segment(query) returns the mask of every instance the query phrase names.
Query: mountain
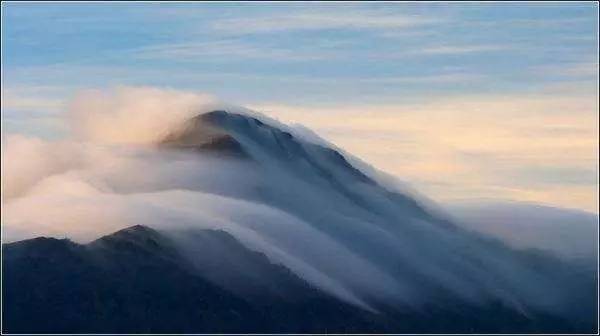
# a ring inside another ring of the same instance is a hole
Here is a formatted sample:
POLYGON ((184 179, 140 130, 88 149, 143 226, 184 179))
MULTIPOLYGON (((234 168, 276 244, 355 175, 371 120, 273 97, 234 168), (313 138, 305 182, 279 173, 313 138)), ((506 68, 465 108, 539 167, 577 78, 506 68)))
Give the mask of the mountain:
MULTIPOLYGON (((597 290, 595 272, 538 250, 515 249, 501 241, 458 225, 422 200, 387 184, 326 143, 313 141, 270 119, 225 111, 214 111, 193 117, 160 139, 153 148, 138 152, 128 148, 116 163, 126 162, 126 169, 110 165, 109 174, 92 171, 90 180, 102 182, 103 189, 64 200, 78 214, 102 216, 96 209, 116 203, 117 223, 141 223, 85 244, 49 238, 39 238, 3 245, 4 329, 16 332, 360 332, 372 333, 387 332, 592 332, 597 326, 597 290), (94 212, 85 212, 79 205, 88 203, 94 212)), ((47 197, 31 200, 44 203, 52 200, 47 197)), ((26 210, 30 203, 15 203, 26 210)))
POLYGON ((568 323, 543 316, 532 318, 521 315, 499 304, 481 309, 467 306, 461 307, 464 311, 428 311, 418 314, 389 311, 384 314, 367 311, 345 303, 314 288, 282 266, 272 264, 264 255, 247 249, 226 232, 211 230, 199 230, 190 234, 197 243, 200 259, 192 265, 182 256, 169 236, 138 224, 106 236, 85 245, 76 244, 66 239, 39 238, 7 244, 3 248, 4 257, 3 272, 4 331, 11 333, 174 333, 333 332, 445 331, 528 330, 571 330, 568 323), (214 259, 223 249, 229 249, 261 272, 252 277, 237 277, 236 269, 243 265, 231 265, 228 260, 214 259), (244 292, 229 291, 231 281, 244 282, 244 292))
POLYGON ((213 332, 316 331, 321 324, 339 331, 374 330, 376 317, 334 299, 317 291, 282 267, 271 264, 264 255, 248 250, 223 231, 204 230, 194 233, 204 245, 202 251, 208 254, 218 253, 218 249, 228 248, 257 266, 266 275, 282 287, 268 287, 259 279, 238 279, 234 276, 207 273, 213 271, 220 272, 223 266, 232 266, 215 259, 202 264, 202 273, 181 256, 168 237, 144 226, 134 226, 103 237, 83 246, 64 239, 40 238, 8 244, 4 248, 4 331, 12 333, 111 333, 170 332, 184 333, 213 332), (253 294, 265 294, 257 297, 235 295, 215 283, 224 277, 231 281, 244 281, 253 294), (318 320, 322 312, 327 314, 326 323, 318 320))

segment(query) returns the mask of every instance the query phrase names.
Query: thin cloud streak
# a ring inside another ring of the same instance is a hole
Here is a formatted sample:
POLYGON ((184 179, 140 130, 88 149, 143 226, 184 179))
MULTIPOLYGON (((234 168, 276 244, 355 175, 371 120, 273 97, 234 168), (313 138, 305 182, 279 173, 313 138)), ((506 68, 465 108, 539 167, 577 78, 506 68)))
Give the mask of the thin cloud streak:
POLYGON ((56 94, 57 93, 42 87, 31 86, 29 87, 2 87, 2 99, 1 106, 3 111, 8 110, 26 112, 38 111, 37 112, 43 111, 46 113, 55 113, 64 108, 65 104, 64 100, 57 98, 56 94))
MULTIPOLYGON (((207 58, 223 57, 227 60, 247 60, 258 59, 275 60, 285 62, 312 62, 325 60, 346 59, 384 59, 411 58, 444 55, 457 55, 522 50, 516 46, 506 45, 459 45, 425 46, 415 45, 403 50, 385 53, 376 53, 365 50, 356 51, 352 49, 344 49, 343 44, 341 47, 334 44, 320 47, 278 47, 263 43, 249 43, 238 40, 222 40, 209 42, 185 42, 155 45, 132 50, 128 53, 136 58, 145 59, 160 59, 174 61, 188 61, 205 62, 207 58)), ((217 59, 218 62, 225 59, 217 59)))
POLYGON ((532 72, 539 75, 549 75, 562 77, 571 79, 574 78, 590 78, 597 79, 599 74, 599 63, 596 61, 592 61, 588 62, 574 62, 552 65, 543 66, 535 67, 532 72))
POLYGON ((335 57, 335 53, 325 51, 309 52, 287 48, 267 46, 265 45, 254 45, 236 40, 220 40, 222 41, 200 42, 186 42, 170 44, 155 45, 134 50, 130 52, 138 58, 149 59, 167 59, 177 61, 192 61, 205 62, 206 58, 213 59, 216 57, 224 57, 238 59, 264 59, 290 61, 312 61, 335 57))
POLYGON ((392 11, 384 10, 363 9, 341 10, 337 9, 325 12, 315 10, 292 13, 281 13, 252 17, 215 20, 211 25, 212 29, 221 33, 237 35, 280 32, 285 31, 312 30, 341 29, 376 29, 405 28, 419 26, 424 26, 444 22, 446 19, 416 15, 400 14, 392 11))
POLYGON ((444 55, 465 54, 478 53, 510 50, 515 48, 514 46, 504 45, 444 45, 440 46, 428 47, 415 51, 414 54, 427 55, 444 55))

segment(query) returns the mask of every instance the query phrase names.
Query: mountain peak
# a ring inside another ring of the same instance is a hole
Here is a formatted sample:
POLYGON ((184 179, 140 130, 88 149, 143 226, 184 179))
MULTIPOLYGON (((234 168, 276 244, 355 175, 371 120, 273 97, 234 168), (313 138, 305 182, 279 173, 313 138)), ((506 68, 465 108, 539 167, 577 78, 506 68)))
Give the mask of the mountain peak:
POLYGON ((222 111, 212 111, 212 112, 201 114, 189 120, 180 128, 167 135, 160 143, 161 145, 174 148, 193 150, 228 156, 233 156, 243 158, 247 158, 247 154, 238 140, 231 134, 221 127, 219 127, 219 120, 222 120, 228 116, 228 112, 222 111))
POLYGON ((86 245, 93 248, 109 250, 132 251, 144 251, 148 254, 156 254, 160 255, 167 254, 173 255, 174 251, 170 242, 165 239, 165 237, 155 230, 143 225, 134 225, 102 237, 86 245))
MULTIPOLYGON (((169 135, 162 143, 179 147, 190 147, 194 149, 233 154, 249 157, 248 146, 260 147, 260 149, 281 160, 302 160, 313 166, 319 161, 325 161, 335 166, 342 167, 349 173, 362 182, 372 183, 371 179, 350 164, 342 154, 334 149, 307 141, 297 137, 280 127, 264 122, 253 116, 221 110, 216 110, 200 114, 187 121, 182 129, 169 135)), ((320 174, 328 174, 320 167, 320 174)))
POLYGON ((266 124, 256 118, 249 115, 221 110, 216 110, 201 114, 192 119, 199 119, 217 126, 223 127, 225 123, 239 122, 243 122, 249 124, 254 124, 260 126, 265 126, 266 124))

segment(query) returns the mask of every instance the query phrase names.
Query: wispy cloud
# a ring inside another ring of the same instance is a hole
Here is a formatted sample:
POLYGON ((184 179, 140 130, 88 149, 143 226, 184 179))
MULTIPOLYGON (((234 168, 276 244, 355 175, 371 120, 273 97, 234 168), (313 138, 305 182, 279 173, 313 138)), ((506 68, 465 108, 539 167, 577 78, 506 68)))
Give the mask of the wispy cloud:
POLYGON ((157 45, 136 49, 130 52, 139 58, 156 59, 169 59, 175 61, 186 61, 194 60, 204 62, 208 60, 214 61, 219 59, 219 57, 238 59, 261 59, 295 61, 310 61, 336 57, 336 53, 322 50, 318 51, 300 50, 274 46, 264 45, 252 44, 238 40, 219 40, 221 41, 199 42, 187 42, 157 45))
POLYGON ((362 8, 326 7, 319 10, 307 10, 283 13, 274 13, 254 17, 223 19, 214 21, 210 26, 216 31, 229 34, 244 34, 267 33, 296 30, 355 29, 380 29, 403 28, 427 25, 442 22, 444 18, 437 18, 418 15, 403 14, 396 11, 362 8))
MULTIPOLYGON (((559 18, 555 17, 549 18, 535 18, 535 17, 523 19, 505 19, 489 21, 491 20, 475 20, 465 21, 461 24, 468 26, 481 27, 500 27, 523 28, 541 29, 558 28, 563 28, 566 26, 573 26, 577 24, 593 21, 589 15, 585 17, 569 17, 559 18)), ((593 11, 597 9, 589 8, 593 11)))
POLYGON ((196 61, 200 62, 238 59, 243 60, 254 59, 298 62, 299 61, 314 61, 340 59, 384 59, 411 58, 444 55, 457 55, 507 51, 517 49, 516 46, 506 45, 472 45, 412 46, 398 51, 374 52, 367 50, 357 50, 349 43, 324 43, 320 45, 285 46, 278 46, 267 43, 249 42, 236 39, 228 39, 219 41, 201 42, 195 41, 154 45, 133 50, 129 53, 139 58, 152 59, 168 59, 174 61, 196 61))
MULTIPOLYGON (((479 74, 460 72, 455 72, 451 73, 444 73, 430 74, 418 76, 404 76, 382 77, 357 77, 344 79, 356 85, 357 84, 363 85, 370 84, 448 84, 480 81, 488 78, 485 75, 479 74)), ((328 83, 337 85, 341 85, 339 79, 314 78, 306 77, 293 77, 288 80, 299 81, 306 81, 324 84, 328 83)))
POLYGON ((599 63, 596 61, 591 61, 589 62, 575 62, 541 66, 535 67, 532 69, 535 74, 542 75, 547 75, 564 77, 569 78, 584 78, 597 79, 599 74, 599 63))
POLYGON ((10 110, 14 111, 27 112, 34 111, 48 113, 55 113, 61 110, 64 106, 64 100, 56 96, 56 88, 48 87, 32 86, 24 87, 2 87, 2 101, 1 106, 3 111, 10 110))
POLYGON ((465 54, 478 53, 500 51, 510 50, 515 48, 514 46, 506 45, 443 45, 439 46, 426 47, 416 50, 411 53, 422 55, 446 55, 465 54))

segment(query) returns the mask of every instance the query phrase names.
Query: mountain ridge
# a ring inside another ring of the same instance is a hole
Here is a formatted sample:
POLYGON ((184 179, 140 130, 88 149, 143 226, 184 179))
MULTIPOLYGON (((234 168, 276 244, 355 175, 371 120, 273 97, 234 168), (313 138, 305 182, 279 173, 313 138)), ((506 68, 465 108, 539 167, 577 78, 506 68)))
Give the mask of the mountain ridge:
MULTIPOLYGON (((193 269, 181 269, 190 265, 185 261, 163 258, 166 248, 157 255, 148 255, 144 244, 134 244, 132 248, 125 248, 120 244, 105 245, 106 241, 144 242, 148 240, 168 241, 169 237, 145 226, 136 225, 102 237, 86 245, 79 245, 66 239, 38 238, 3 245, 4 259, 4 332, 20 333, 54 332, 59 333, 100 332, 170 332, 336 332, 453 331, 520 330, 577 330, 567 322, 548 316, 527 317, 499 305, 483 309, 466 306, 456 311, 432 308, 420 313, 388 310, 376 314, 341 302, 310 287, 296 288, 296 294, 303 299, 289 301, 277 296, 263 296, 262 288, 257 297, 232 292, 196 274, 193 269), (438 325, 428 327, 429 319, 436 319, 438 325), (78 283, 73 284, 68 280, 77 275, 78 283), (477 318, 470 316, 475 310, 481 315, 477 318), (38 253, 40 247, 45 248, 44 253, 38 253), (26 289, 35 288, 32 295, 26 289), (48 253, 48 249, 62 253, 48 253), (57 255, 63 255, 59 261, 57 255)), ((216 235, 236 240, 231 236, 220 230, 205 230, 199 234, 216 235)))

